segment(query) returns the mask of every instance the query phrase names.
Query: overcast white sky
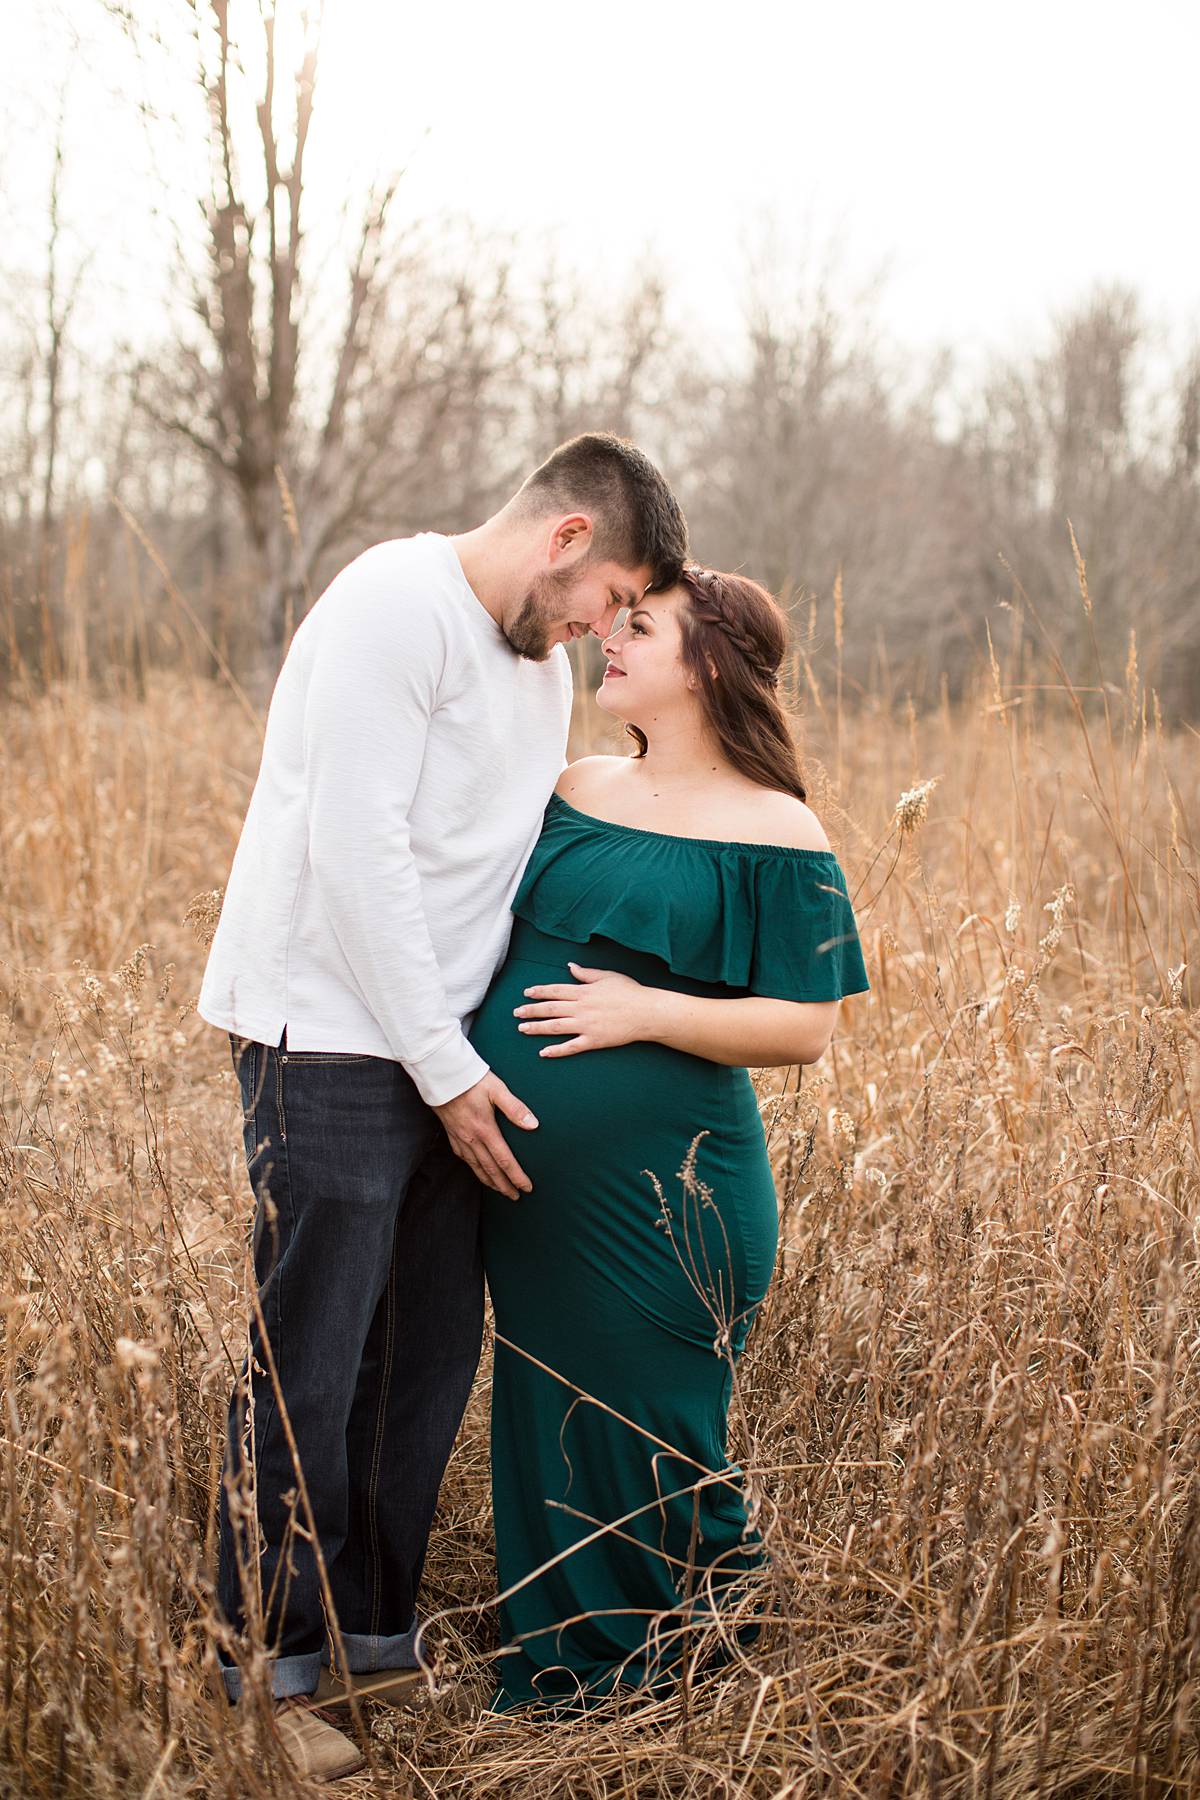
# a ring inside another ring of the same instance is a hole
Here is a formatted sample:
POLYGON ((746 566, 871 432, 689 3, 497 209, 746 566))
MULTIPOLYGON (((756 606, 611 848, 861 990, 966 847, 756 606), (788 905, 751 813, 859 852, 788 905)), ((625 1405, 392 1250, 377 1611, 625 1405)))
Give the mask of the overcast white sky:
MULTIPOLYGON (((735 317, 748 243, 765 214, 795 246, 837 244, 847 288, 886 268, 877 316, 889 337, 916 350, 951 343, 970 361, 989 347, 1018 350, 1044 332, 1051 312, 1081 297, 1096 279, 1127 279, 1182 346, 1200 329, 1196 118, 1200 7, 1194 0, 1006 0, 1000 3, 746 0, 618 0, 570 9, 546 0, 461 0, 412 8, 398 0, 328 0, 325 54, 318 92, 323 192, 344 194, 373 166, 408 163, 407 206, 416 214, 451 209, 559 250, 605 287, 648 256, 663 268, 684 312, 722 332, 735 317)), ((6 8, 0 102, 0 172, 9 244, 37 245, 49 128, 64 82, 73 153, 67 201, 80 238, 97 237, 93 316, 152 300, 157 279, 144 146, 123 51, 99 0, 45 0, 6 8)))

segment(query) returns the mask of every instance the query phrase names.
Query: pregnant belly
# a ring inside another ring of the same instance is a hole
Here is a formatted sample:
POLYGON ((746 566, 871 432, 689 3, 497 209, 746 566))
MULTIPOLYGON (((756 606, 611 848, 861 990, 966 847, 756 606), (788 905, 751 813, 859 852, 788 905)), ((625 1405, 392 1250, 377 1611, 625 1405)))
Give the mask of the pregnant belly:
POLYGON ((572 981, 567 961, 619 969, 653 985, 678 985, 662 963, 597 939, 581 944, 547 936, 518 919, 509 956, 474 1019, 470 1040, 494 1071, 539 1120, 536 1130, 523 1130, 496 1114, 499 1127, 534 1189, 515 1203, 490 1195, 486 1201, 484 1227, 490 1275, 506 1253, 520 1259, 527 1279, 534 1261, 554 1281, 572 1256, 587 1255, 596 1267, 625 1280, 645 1275, 647 1260, 672 1256, 671 1235, 692 1236, 698 1228, 725 1270, 741 1304, 766 1292, 776 1247, 776 1201, 757 1103, 747 1072, 656 1044, 636 1043, 544 1059, 539 1050, 562 1039, 522 1034, 513 1013, 528 986, 572 981), (708 1205, 679 1175, 696 1139, 694 1174, 712 1196, 708 1205))
POLYGON ((547 1159, 554 1173, 562 1171, 564 1154, 585 1150, 624 1153, 632 1175, 639 1171, 639 1146, 661 1150, 670 1141, 679 1146, 671 1168, 655 1171, 662 1179, 673 1175, 694 1135, 705 1130, 718 1134, 752 1125, 757 1134, 759 1118, 746 1072, 656 1044, 641 1042, 555 1057, 542 1057, 541 1050, 566 1038, 521 1033, 513 1009, 528 1002, 524 990, 530 986, 574 981, 567 963, 572 960, 596 967, 617 967, 616 948, 552 938, 518 922, 511 951, 475 1017, 469 1040, 511 1090, 539 1118, 539 1130, 527 1133, 496 1115, 508 1141, 523 1157, 527 1173, 534 1177, 533 1164, 547 1159))

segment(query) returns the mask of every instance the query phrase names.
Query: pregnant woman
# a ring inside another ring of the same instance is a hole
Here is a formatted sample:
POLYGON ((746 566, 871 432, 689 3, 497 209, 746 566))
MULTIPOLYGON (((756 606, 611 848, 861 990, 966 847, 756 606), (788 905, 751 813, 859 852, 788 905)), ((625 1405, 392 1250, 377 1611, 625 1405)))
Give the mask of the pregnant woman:
POLYGON ((579 1710, 626 1686, 658 1690, 677 1678, 689 1627, 711 1620, 764 1555, 724 1441, 733 1369, 771 1277, 778 1233, 775 1192, 749 1067, 816 1062, 830 1042, 840 998, 869 988, 845 878, 806 797, 775 683, 788 638, 783 614, 766 590, 746 579, 688 567, 677 587, 645 597, 604 645, 607 667, 597 703, 626 722, 634 754, 583 758, 564 770, 515 898, 512 943, 470 1032, 477 1050, 541 1121, 533 1132, 499 1124, 533 1188, 513 1200, 490 1190, 484 1200, 484 1258, 497 1326, 492 1419, 493 1490, 503 1645, 493 1711, 529 1704, 579 1710))

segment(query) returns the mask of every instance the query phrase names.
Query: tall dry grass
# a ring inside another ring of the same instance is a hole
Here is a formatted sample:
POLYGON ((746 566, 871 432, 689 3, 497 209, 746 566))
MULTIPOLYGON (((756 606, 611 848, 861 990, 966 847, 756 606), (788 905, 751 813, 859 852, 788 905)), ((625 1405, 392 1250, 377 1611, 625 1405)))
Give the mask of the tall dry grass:
MULTIPOLYGON (((1200 1311, 1197 1242, 1196 733, 1163 731, 1132 657, 1120 680, 1061 667, 1019 595, 970 701, 920 717, 886 690, 852 697, 800 647, 794 672, 807 720, 812 801, 837 846, 857 905, 873 992, 845 1005, 835 1046, 802 1080, 760 1079, 783 1216, 781 1264, 740 1371, 732 1435, 771 1554, 772 1617, 758 1646, 654 1705, 629 1703, 575 1724, 472 1724, 438 1701, 411 1715, 369 1712, 371 1768, 347 1790, 442 1796, 1140 1795, 1199 1791, 1197 1661, 1200 1638, 1200 1311)), ((0 1425, 0 1785, 22 1797, 295 1793, 251 1708, 242 1727, 213 1691, 212 1555, 221 1422, 246 1335, 249 1203, 235 1086, 224 1040, 193 1013, 208 933, 258 761, 258 738, 243 697, 185 674, 152 677, 143 698, 100 695, 79 674, 7 703, 0 751, 3 1415, 0 1425)), ((483 1700, 495 1630, 487 1473, 486 1358, 439 1508, 424 1597, 442 1686, 483 1700)), ((596 742, 597 720, 583 710, 578 741, 596 742)))

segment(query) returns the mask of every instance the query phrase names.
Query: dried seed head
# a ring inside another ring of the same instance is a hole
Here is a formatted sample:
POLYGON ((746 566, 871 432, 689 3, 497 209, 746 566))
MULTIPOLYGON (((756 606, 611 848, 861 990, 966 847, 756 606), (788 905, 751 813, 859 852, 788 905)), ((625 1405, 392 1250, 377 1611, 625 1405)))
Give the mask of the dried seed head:
POLYGON ((220 915, 224 892, 221 887, 197 895, 190 901, 184 916, 184 921, 192 926, 200 943, 205 947, 211 945, 220 915))
POLYGON ((896 804, 891 827, 900 833, 902 838, 912 834, 924 824, 927 818, 929 797, 942 778, 939 776, 920 783, 912 789, 903 792, 896 804))
POLYGON ((830 1127, 836 1141, 852 1145, 856 1134, 856 1126, 853 1117, 843 1109, 833 1108, 829 1116, 830 1127))
POLYGON ((1050 912, 1052 916, 1051 928, 1039 942, 1039 950, 1043 955, 1047 955, 1057 948, 1063 932, 1067 910, 1074 900, 1075 892, 1072 882, 1067 882, 1055 892, 1050 901, 1044 904, 1043 910, 1050 912))
POLYGON ((1092 604, 1088 588, 1085 563, 1080 551, 1072 523, 1068 518, 1068 527, 1083 607, 1089 618, 1092 614, 1092 604))
POLYGON ((117 972, 117 978, 123 988, 134 997, 138 995, 146 976, 146 953, 154 946, 148 942, 139 945, 130 959, 120 966, 117 972))

